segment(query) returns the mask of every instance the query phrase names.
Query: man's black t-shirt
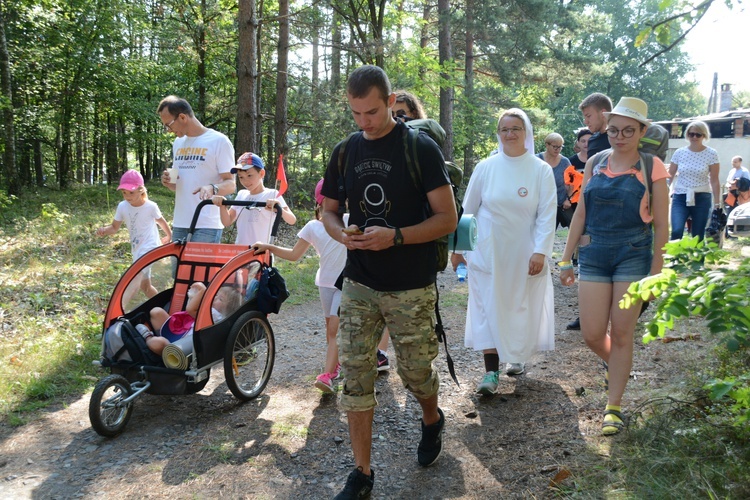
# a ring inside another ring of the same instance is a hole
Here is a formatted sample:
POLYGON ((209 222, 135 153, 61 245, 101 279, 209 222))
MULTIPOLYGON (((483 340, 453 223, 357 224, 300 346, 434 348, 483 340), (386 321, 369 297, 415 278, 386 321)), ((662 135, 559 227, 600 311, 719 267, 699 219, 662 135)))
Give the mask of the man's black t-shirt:
POLYGON ((592 157, 599 152, 612 148, 609 142, 608 136, 605 131, 604 133, 598 132, 591 135, 589 139, 587 153, 588 158, 592 157))
POLYGON ((585 162, 584 162, 579 158, 578 154, 575 154, 568 158, 568 159, 574 167, 575 169, 579 171, 583 171, 585 167, 585 162))
MULTIPOLYGON (((345 148, 345 155, 348 159, 345 182, 349 213, 349 224, 357 224, 362 230, 374 226, 401 228, 418 224, 428 218, 425 193, 450 183, 440 148, 426 133, 420 132, 417 144, 417 152, 422 178, 423 188, 419 191, 407 169, 403 139, 405 124, 397 123, 393 130, 384 137, 373 140, 365 140, 361 133, 351 137, 345 148)), ((353 250, 348 251, 344 276, 378 291, 396 291, 422 288, 436 282, 436 249, 434 241, 420 244, 408 244, 379 251, 353 250)), ((328 198, 338 199, 338 166, 339 144, 335 147, 327 168, 321 193, 328 198)))

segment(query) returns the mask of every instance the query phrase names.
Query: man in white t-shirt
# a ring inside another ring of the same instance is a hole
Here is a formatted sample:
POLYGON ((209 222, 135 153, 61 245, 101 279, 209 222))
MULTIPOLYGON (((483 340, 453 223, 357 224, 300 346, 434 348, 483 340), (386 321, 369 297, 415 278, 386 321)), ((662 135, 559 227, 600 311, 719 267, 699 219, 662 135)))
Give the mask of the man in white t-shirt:
MULTIPOLYGON (((224 134, 203 126, 195 116, 189 103, 184 99, 174 96, 168 96, 161 101, 157 110, 165 130, 174 133, 176 137, 173 144, 173 162, 172 167, 179 170, 178 179, 171 179, 166 169, 162 174, 161 179, 162 184, 176 193, 173 225, 172 240, 176 241, 185 239, 197 205, 203 200, 210 200, 213 195, 227 195, 235 192, 236 184, 231 170, 234 166, 234 148, 231 142, 224 134)), ((191 240, 197 242, 220 243, 223 229, 219 214, 218 207, 210 205, 202 209, 191 240)))

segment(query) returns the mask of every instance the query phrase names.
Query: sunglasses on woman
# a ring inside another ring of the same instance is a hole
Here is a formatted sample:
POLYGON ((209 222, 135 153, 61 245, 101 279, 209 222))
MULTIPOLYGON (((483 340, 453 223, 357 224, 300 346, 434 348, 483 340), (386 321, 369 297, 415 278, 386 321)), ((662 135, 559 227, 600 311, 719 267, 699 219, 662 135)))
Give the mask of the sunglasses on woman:
POLYGON ((686 135, 691 138, 699 138, 703 137, 703 134, 701 133, 694 132, 690 132, 686 135))

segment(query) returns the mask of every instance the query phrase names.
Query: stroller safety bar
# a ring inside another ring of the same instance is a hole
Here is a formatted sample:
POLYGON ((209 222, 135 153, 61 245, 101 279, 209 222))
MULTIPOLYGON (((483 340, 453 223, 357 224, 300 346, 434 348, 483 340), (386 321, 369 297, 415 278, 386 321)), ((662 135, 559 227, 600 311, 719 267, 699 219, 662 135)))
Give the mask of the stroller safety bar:
MULTIPOLYGON (((212 200, 203 200, 197 206, 188 232, 187 241, 191 241, 201 210, 208 205, 213 205, 212 200)), ((222 205, 227 206, 233 206, 256 207, 261 208, 266 206, 266 202, 223 200, 222 205)), ((272 227, 271 236, 275 238, 277 235, 279 226, 281 221, 282 207, 277 203, 274 208, 276 212, 276 216, 272 227)))

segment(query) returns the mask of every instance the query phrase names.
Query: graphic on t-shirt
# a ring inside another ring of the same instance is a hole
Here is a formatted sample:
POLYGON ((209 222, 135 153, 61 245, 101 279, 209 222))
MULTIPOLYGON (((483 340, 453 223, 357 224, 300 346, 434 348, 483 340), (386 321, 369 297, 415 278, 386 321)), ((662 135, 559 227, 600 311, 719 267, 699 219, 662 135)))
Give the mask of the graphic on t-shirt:
POLYGON ((208 153, 208 148, 196 147, 182 147, 178 148, 174 156, 174 161, 195 161, 193 160, 202 161, 206 161, 206 157, 208 153))
POLYGON ((365 215, 366 219, 365 223, 363 227, 377 226, 388 227, 392 227, 387 223, 386 218, 391 207, 391 203, 386 196, 385 191, 381 185, 376 183, 371 183, 365 189, 363 199, 360 203, 360 208, 365 215))
POLYGON ((130 229, 131 237, 131 251, 135 251, 137 246, 141 243, 141 236, 137 222, 140 211, 133 211, 129 214, 130 218, 128 228, 130 229))

